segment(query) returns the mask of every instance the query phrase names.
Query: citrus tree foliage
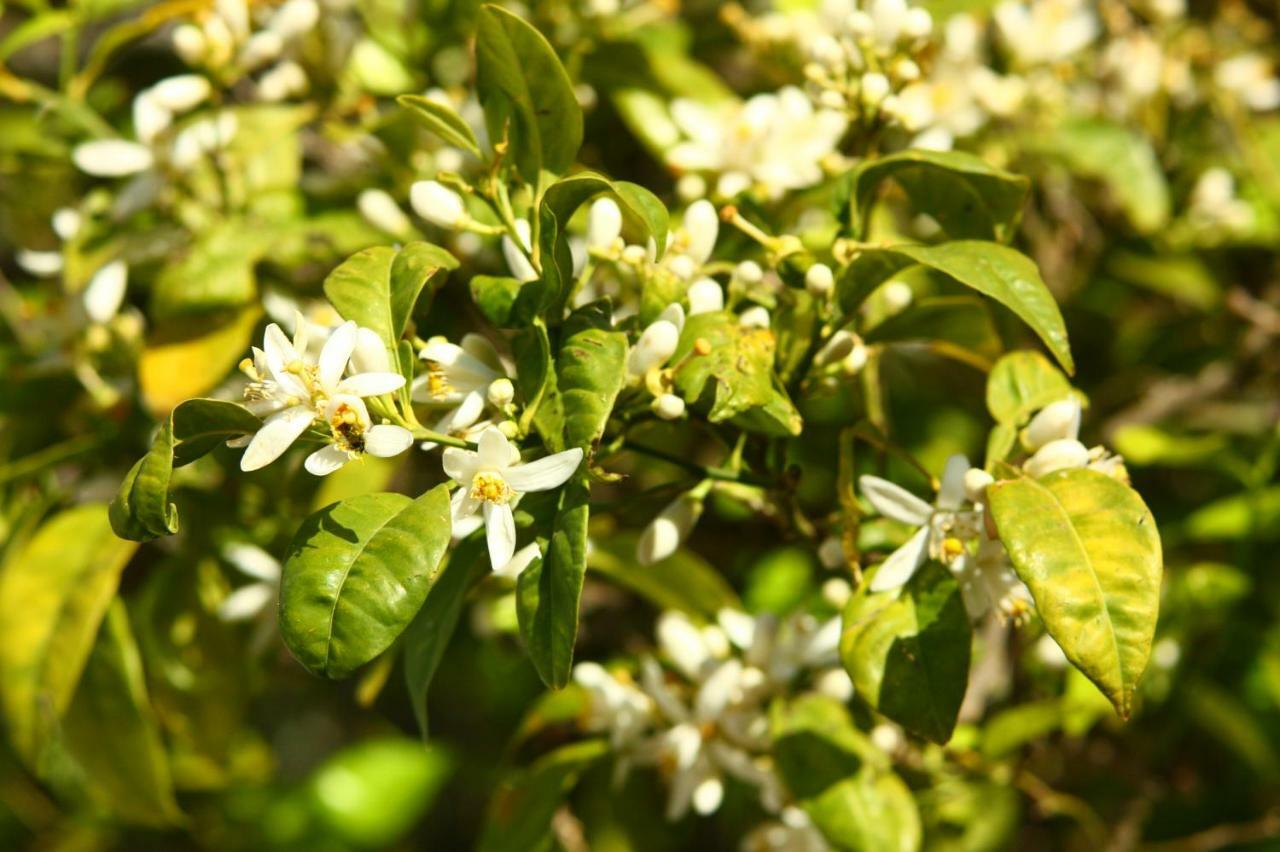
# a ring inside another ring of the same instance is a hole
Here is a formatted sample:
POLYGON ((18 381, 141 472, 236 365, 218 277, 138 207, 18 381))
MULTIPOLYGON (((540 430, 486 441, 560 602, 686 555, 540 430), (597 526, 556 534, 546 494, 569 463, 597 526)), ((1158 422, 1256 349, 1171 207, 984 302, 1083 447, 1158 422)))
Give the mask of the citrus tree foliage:
MULTIPOLYGON (((222 848, 388 848, 438 822, 444 844, 485 848, 987 849, 1161 839, 1255 813, 1248 801, 1163 826, 1148 815, 1174 802, 1162 765, 1127 725, 1205 726, 1274 793, 1280 645, 1272 628, 1252 648, 1244 700, 1207 669, 1174 686, 1180 647, 1249 595, 1256 544, 1278 529, 1274 290, 1280 88, 1265 52, 1273 28, 1241 7, 1190 15, 1177 3, 776 3, 678 11, 667 4, 247 4, 25 4, 0 32, 3 162, 15 175, 0 222, 16 247, 0 287, 12 452, 1 467, 0 684, 14 838, 58 836, 57 812, 168 843, 222 848), (1128 788, 1119 801, 1088 790, 1080 754, 1108 752, 1128 788)), ((1278 833, 1264 817, 1242 839, 1278 833)))

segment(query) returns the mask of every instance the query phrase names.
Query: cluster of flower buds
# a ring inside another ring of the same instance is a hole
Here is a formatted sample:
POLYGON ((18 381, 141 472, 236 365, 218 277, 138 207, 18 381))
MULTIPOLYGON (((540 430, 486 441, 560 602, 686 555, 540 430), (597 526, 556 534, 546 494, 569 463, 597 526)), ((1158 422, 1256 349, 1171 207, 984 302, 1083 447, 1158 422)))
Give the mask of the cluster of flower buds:
POLYGON ((261 71, 256 82, 256 95, 259 100, 270 102, 282 101, 305 93, 309 85, 306 73, 297 62, 289 58, 290 48, 309 33, 319 21, 320 9, 316 0, 288 0, 274 10, 249 4, 243 0, 217 0, 212 9, 202 10, 195 22, 180 24, 172 32, 173 46, 179 56, 191 66, 206 68, 221 79, 234 80, 241 76, 261 71), (260 8, 263 12, 260 22, 253 21, 253 12, 260 8))

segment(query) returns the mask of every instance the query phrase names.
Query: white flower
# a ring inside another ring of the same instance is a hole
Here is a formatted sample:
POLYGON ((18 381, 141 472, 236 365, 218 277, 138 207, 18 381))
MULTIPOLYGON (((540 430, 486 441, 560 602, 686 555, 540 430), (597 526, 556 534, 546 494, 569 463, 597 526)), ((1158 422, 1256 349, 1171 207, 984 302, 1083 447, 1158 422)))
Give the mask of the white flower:
POLYGON ((995 22, 1007 46, 1023 64, 1032 65, 1058 62, 1069 58, 1092 42, 1099 32, 1099 23, 1089 4, 1081 0, 1037 0, 1027 3, 1016 0, 1007 0, 996 6, 994 13, 995 22))
POLYGON ((24 249, 18 249, 15 254, 15 260, 22 269, 31 274, 40 277, 51 277, 61 272, 64 265, 63 257, 61 251, 47 251, 24 249))
POLYGON ((426 362, 427 372, 415 377, 412 397, 415 401, 450 409, 434 429, 439 432, 453 434, 471 427, 480 419, 493 384, 506 379, 502 364, 492 345, 482 335, 468 334, 462 338, 461 345, 453 344, 442 338, 432 338, 418 355, 426 362))
POLYGON ((226 545, 222 550, 223 558, 242 573, 255 581, 238 588, 226 597, 219 606, 218 615, 221 620, 231 622, 248 620, 264 612, 276 602, 281 574, 281 566, 278 560, 262 549, 254 545, 240 542, 226 545))
POLYGON ((711 255, 718 237, 719 227, 719 217, 713 203, 701 198, 686 209, 683 219, 683 227, 685 239, 684 252, 699 265, 705 264, 711 255))
MULTIPOLYGON (((250 471, 260 469, 275 460, 305 432, 317 417, 323 417, 334 430, 334 418, 341 414, 342 434, 334 434, 339 446, 349 452, 363 452, 369 421, 363 402, 353 407, 350 400, 390 393, 405 384, 403 376, 390 372, 358 372, 344 378, 357 344, 358 328, 354 322, 345 323, 332 333, 313 362, 307 354, 307 325, 300 322, 292 342, 274 322, 265 329, 263 349, 255 350, 253 362, 241 365, 253 381, 245 389, 246 407, 259 416, 268 415, 264 425, 250 440, 241 461, 241 470, 250 471), (340 410, 334 404, 339 398, 346 407, 340 410), (355 421, 346 422, 349 412, 355 421)), ((384 432, 379 431, 376 446, 381 453, 393 446, 399 438, 384 432)), ((336 454, 327 454, 325 458, 336 462, 336 454)))
POLYGON ((1215 70, 1214 79, 1218 86, 1236 95, 1250 108, 1256 111, 1268 111, 1280 107, 1280 83, 1270 62, 1260 54, 1249 53, 1233 57, 1220 63, 1215 70))
POLYGON ((771 321, 769 311, 762 306, 756 305, 744 311, 739 317, 739 323, 743 328, 768 329, 771 321))
POLYGON ((1038 478, 1059 470, 1085 467, 1090 459, 1089 450, 1079 441, 1073 438, 1062 438, 1050 441, 1040 448, 1023 466, 1024 471, 1031 477, 1038 478))
POLYGON ((430 180, 413 183, 410 190, 410 204, 417 215, 443 228, 452 229, 461 227, 468 219, 464 202, 460 195, 437 181, 430 180))
POLYGON ((703 499, 693 491, 681 495, 661 510, 645 529, 636 546, 636 559, 642 565, 649 565, 667 558, 674 554, 695 526, 703 510, 703 499))
POLYGON ((519 450, 509 442, 499 429, 491 427, 480 434, 477 451, 448 447, 443 454, 442 461, 445 473, 461 486, 453 495, 452 516, 455 522, 483 511, 490 557, 492 566, 504 566, 511 560, 515 549, 515 529, 511 503, 524 493, 554 489, 568 480, 582 461, 583 450, 574 448, 528 463, 521 463, 519 450))
POLYGON ((307 456, 305 469, 316 476, 324 476, 340 468, 348 462, 366 453, 378 457, 393 457, 408 449, 413 443, 412 433, 403 427, 392 424, 372 425, 368 411, 362 399, 352 394, 338 393, 329 398, 323 415, 331 430, 331 443, 307 456))
POLYGON ((402 236, 412 233, 412 226, 408 218, 391 195, 384 190, 373 188, 362 190, 357 199, 357 207, 361 215, 373 226, 393 236, 402 236))
POLYGON ((87 314, 94 323, 104 324, 110 321, 118 312, 126 293, 128 269, 124 261, 116 260, 105 265, 95 272, 81 297, 87 314))
POLYGON ((998 539, 989 538, 984 529, 980 529, 976 553, 965 552, 948 564, 960 587, 966 610, 972 620, 976 621, 990 611, 994 611, 1001 620, 1011 620, 1016 624, 1021 624, 1028 618, 1034 606, 1030 591, 1016 575, 1004 547, 998 539))
POLYGON ((501 240, 502 252, 513 277, 520 282, 525 282, 537 280, 539 276, 529 258, 531 251, 531 227, 528 221, 524 219, 517 219, 514 224, 519 243, 512 239, 510 235, 504 235, 501 240))
POLYGON ((588 693, 589 705, 584 727, 588 732, 607 732, 614 750, 623 750, 633 745, 651 722, 654 706, 652 699, 631 683, 621 681, 596 662, 582 662, 574 666, 572 679, 588 693))
POLYGON ((724 307, 724 294, 721 285, 711 277, 704 277, 696 280, 689 287, 686 294, 689 304, 688 316, 692 316, 704 313, 721 311, 724 307))
POLYGON ((587 244, 590 248, 600 250, 609 249, 620 236, 622 225, 622 213, 616 202, 611 198, 604 197, 596 200, 590 207, 588 221, 587 244))
POLYGON ((981 516, 979 511, 961 511, 965 499, 964 478, 971 466, 963 455, 953 455, 947 461, 941 481, 941 486, 934 505, 929 504, 897 485, 879 477, 865 474, 858 479, 862 494, 880 514, 893 520, 920 528, 884 561, 871 584, 870 591, 881 592, 899 588, 907 583, 921 565, 930 557, 949 563, 963 554, 963 542, 974 537, 981 526, 981 516))
POLYGON ((142 144, 121 139, 101 139, 80 144, 73 150, 72 159, 77 168, 89 175, 100 177, 121 177, 136 174, 150 169, 154 161, 151 150, 142 144))
POLYGON ((319 20, 320 10, 315 0, 289 0, 277 9, 267 23, 267 28, 287 41, 305 34, 313 28, 319 20))
POLYGON ((628 355, 627 366, 628 375, 632 381, 640 379, 652 369, 661 367, 675 353, 684 323, 684 311, 678 304, 672 304, 666 308, 658 318, 646 328, 628 355))
POLYGON ((64 241, 70 241, 78 235, 83 224, 83 216, 76 208, 64 207, 55 211, 51 218, 51 226, 59 238, 64 241))
POLYGON ((198 164, 202 158, 228 146, 236 135, 239 128, 238 119, 233 112, 224 112, 214 117, 202 118, 180 131, 173 141, 170 157, 172 163, 177 169, 186 170, 198 164))
POLYGON ((1041 409, 1029 422, 1023 433, 1023 440, 1029 450, 1034 452, 1050 442, 1059 439, 1077 439, 1079 432, 1082 412, 1080 403, 1074 396, 1050 404, 1041 409))

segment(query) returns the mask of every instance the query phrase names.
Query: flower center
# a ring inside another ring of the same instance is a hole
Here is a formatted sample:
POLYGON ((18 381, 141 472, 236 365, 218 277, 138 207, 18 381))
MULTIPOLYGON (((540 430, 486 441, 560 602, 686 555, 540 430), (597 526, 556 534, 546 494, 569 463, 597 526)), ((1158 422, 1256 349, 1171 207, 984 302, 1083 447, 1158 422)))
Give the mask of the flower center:
POLYGON ((963 542, 959 539, 955 537, 947 537, 942 541, 941 551, 944 561, 950 562, 964 554, 965 550, 963 542))
POLYGON ((365 451, 364 427, 360 420, 358 412, 344 403, 338 405, 330 418, 329 422, 337 444, 341 449, 351 453, 361 453, 365 451))
POLYGON ((469 495, 474 499, 496 504, 506 504, 512 496, 511 488, 499 474, 491 472, 479 472, 473 479, 469 495))
POLYGON ((451 393, 453 389, 446 374, 442 370, 433 367, 429 369, 426 383, 428 391, 433 398, 440 398, 446 396, 451 393))

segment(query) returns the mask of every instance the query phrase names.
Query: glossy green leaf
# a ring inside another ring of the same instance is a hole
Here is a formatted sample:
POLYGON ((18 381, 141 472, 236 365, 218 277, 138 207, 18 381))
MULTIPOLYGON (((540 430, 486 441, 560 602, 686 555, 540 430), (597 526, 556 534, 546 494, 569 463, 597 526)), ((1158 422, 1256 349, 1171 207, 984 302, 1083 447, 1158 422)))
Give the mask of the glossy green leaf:
POLYGON ((229 440, 256 432, 261 425, 261 421, 241 405, 225 400, 197 398, 185 401, 175 408, 172 415, 172 429, 175 442, 174 455, 176 467, 188 464, 212 451, 229 440))
POLYGON ((423 242, 411 242, 398 250, 380 246, 363 250, 350 257, 330 273, 324 284, 325 295, 344 319, 351 320, 377 333, 387 346, 389 357, 398 358, 398 343, 423 288, 432 280, 437 288, 443 281, 439 274, 456 268, 459 262, 440 247, 423 242))
POLYGON ((623 332, 613 330, 609 303, 603 300, 576 310, 566 321, 563 328, 563 341, 557 361, 557 385, 564 410, 564 435, 566 447, 580 447, 590 454, 602 435, 625 377, 628 342, 623 332))
POLYGON ((1032 260, 1014 249, 992 242, 965 240, 932 245, 904 245, 864 250, 842 275, 839 283, 841 308, 848 314, 856 309, 868 295, 898 272, 914 264, 920 264, 943 274, 1007 307, 1036 332, 1067 371, 1074 372, 1074 366, 1061 313, 1032 260))
POLYGON ((971 630, 958 583, 945 567, 931 561, 918 570, 901 592, 855 596, 846 610, 840 655, 855 685, 855 693, 872 707, 910 731, 940 744, 950 740, 967 687, 970 661, 971 630))
POLYGON ((690 402, 706 408, 709 421, 716 423, 732 420, 741 427, 780 437, 799 435, 802 427, 801 419, 774 373, 775 342, 771 330, 742 327, 733 315, 720 312, 709 312, 690 317, 685 323, 678 346, 669 363, 674 365, 673 380, 680 395, 690 402), (700 339, 710 345, 708 354, 701 355, 694 349, 700 339))
POLYGON ((1000 355, 1002 345, 987 305, 976 297, 958 296, 922 297, 900 313, 893 315, 871 328, 863 337, 865 343, 887 343, 927 348, 941 355, 958 358, 966 363, 977 365, 1000 355))
POLYGON ((608 744, 602 740, 588 740, 561 747, 543 756, 529 768, 512 772, 500 785, 489 805, 484 831, 478 845, 479 852, 519 852, 547 848, 550 842, 552 818, 566 796, 586 770, 609 753, 608 744))
POLYGON ((406 683, 415 715, 424 737, 427 733, 427 697, 431 682, 459 621, 467 593, 474 584, 490 573, 484 536, 477 535, 468 538, 452 550, 421 608, 405 632, 404 645, 404 667, 406 683))
POLYGON ((232 220, 220 223, 198 237, 185 254, 162 269, 152 289, 151 306, 153 318, 160 320, 187 314, 197 314, 239 307, 253 300, 257 290, 255 267, 280 235, 278 229, 255 222, 232 220))
POLYGON ((396 99, 400 105, 412 111, 416 118, 429 130, 441 138, 444 142, 469 152, 478 158, 482 157, 479 143, 469 125, 453 108, 436 100, 418 95, 401 95, 396 99))
POLYGON ((1139 132, 1105 120, 1083 119, 1069 122, 1043 137, 1043 147, 1061 159, 1076 175, 1101 182, 1137 231, 1144 233, 1154 233, 1167 224, 1170 216, 1170 196, 1163 170, 1149 139, 1139 132))
POLYGON ((543 170, 558 174, 565 172, 575 161, 583 137, 583 118, 569 78, 550 44, 536 29, 513 13, 494 5, 483 5, 479 11, 476 45, 477 90, 485 115, 489 138, 497 144, 506 139, 518 171, 528 184, 537 184, 543 170))
POLYGON ((523 330, 512 339, 512 346, 517 368, 516 385, 525 404, 521 425, 527 429, 530 425, 537 430, 548 450, 558 452, 564 449, 564 408, 559 392, 546 326, 539 321, 523 330))
POLYGON ((1235 494, 1215 500, 1195 510, 1184 522, 1185 532, 1191 539, 1201 541, 1241 541, 1253 538, 1269 541, 1280 539, 1280 485, 1235 494))
POLYGON ((878 158, 869 158, 851 173, 850 225, 855 236, 865 240, 869 210, 882 183, 889 179, 900 185, 911 201, 914 212, 930 214, 948 236, 954 239, 992 239, 1007 243, 1015 231, 1030 184, 1026 178, 988 165, 984 160, 965 152, 910 149, 878 158))
POLYGON ((9 556, 0 575, 0 646, 0 694, 10 738, 16 750, 32 766, 38 761, 42 749, 69 704, 103 618, 116 591, 121 573, 138 545, 119 539, 112 533, 105 504, 91 503, 63 511, 45 522, 26 544, 9 556))
POLYGON ((61 738, 80 772, 90 800, 124 822, 154 826, 170 825, 180 820, 167 756, 155 712, 150 704, 140 656, 123 602, 116 598, 109 609, 62 724, 61 738))
POLYGON ((1016 351, 1007 354, 997 361, 988 376, 986 391, 987 408, 997 423, 1020 427, 1039 409, 1073 395, 1072 387, 1063 373, 1037 351, 1016 351))
POLYGON ((870 741, 854 727, 847 709, 836 700, 810 692, 789 702, 776 702, 769 713, 777 766, 785 784, 829 842, 839 849, 861 852, 914 852, 920 848, 922 831, 918 812, 908 786, 888 767, 888 761, 870 741))
POLYGON ((472 299, 486 319, 492 324, 501 328, 507 328, 513 325, 517 300, 524 285, 513 277, 477 275, 471 278, 469 284, 472 299))
POLYGON ((280 597, 280 630, 285 643, 301 663, 311 671, 332 678, 342 678, 385 651, 414 618, 438 576, 440 563, 450 540, 451 527, 448 490, 442 484, 414 500, 402 495, 385 493, 360 496, 333 505, 310 516, 296 533, 284 566, 280 597))
POLYGON ((109 508, 109 520, 114 533, 121 538, 140 542, 174 534, 179 528, 177 506, 169 501, 169 485, 173 468, 175 444, 172 418, 166 420, 147 454, 137 462, 127 474, 109 508))
POLYGON ((589 489, 585 473, 579 472, 565 487, 561 504, 545 554, 520 574, 517 584, 517 610, 520 632, 527 652, 543 682, 553 688, 561 688, 569 682, 578 627, 579 609, 586 564, 589 489))
POLYGON ((1146 666, 1157 619, 1162 566, 1161 544, 1152 515, 1136 492, 1118 480, 1098 472, 1084 469, 1055 472, 1037 480, 1022 478, 998 482, 988 489, 989 506, 996 526, 1018 574, 1030 589, 1046 628, 1072 662, 1106 694, 1123 718, 1132 712, 1134 692, 1146 666))

